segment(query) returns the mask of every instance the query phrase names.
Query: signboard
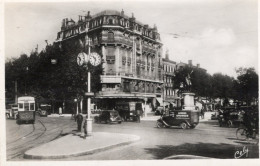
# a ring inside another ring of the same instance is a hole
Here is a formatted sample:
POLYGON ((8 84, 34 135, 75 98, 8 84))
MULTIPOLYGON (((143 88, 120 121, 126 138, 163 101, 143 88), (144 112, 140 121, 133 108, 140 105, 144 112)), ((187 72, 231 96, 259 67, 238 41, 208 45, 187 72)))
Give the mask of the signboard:
POLYGON ((188 112, 176 112, 176 116, 175 114, 176 118, 177 119, 190 119, 190 114, 189 116, 188 112))

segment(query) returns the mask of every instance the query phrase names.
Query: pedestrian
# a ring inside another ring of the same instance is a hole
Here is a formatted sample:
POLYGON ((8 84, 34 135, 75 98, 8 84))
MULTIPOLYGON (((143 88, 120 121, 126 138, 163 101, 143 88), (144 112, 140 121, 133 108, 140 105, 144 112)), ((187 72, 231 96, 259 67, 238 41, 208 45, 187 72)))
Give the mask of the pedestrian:
POLYGON ((79 113, 79 115, 78 113, 75 119, 75 120, 77 123, 77 129, 80 133, 81 132, 81 128, 83 120, 83 115, 79 113))
POLYGON ((201 118, 204 119, 205 110, 204 107, 202 107, 201 112, 201 118))
POLYGON ((86 139, 87 133, 87 115, 86 117, 83 124, 84 134, 83 138, 86 139))
POLYGON ((142 111, 138 109, 136 112, 136 120, 139 124, 140 122, 140 117, 142 113, 142 111))
POLYGON ((59 115, 62 115, 62 109, 63 108, 59 107, 59 115))

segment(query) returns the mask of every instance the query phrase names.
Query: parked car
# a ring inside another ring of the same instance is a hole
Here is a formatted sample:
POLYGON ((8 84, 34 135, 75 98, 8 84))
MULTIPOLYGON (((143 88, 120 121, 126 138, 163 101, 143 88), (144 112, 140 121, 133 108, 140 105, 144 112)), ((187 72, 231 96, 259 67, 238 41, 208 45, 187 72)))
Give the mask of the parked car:
POLYGON ((18 105, 16 104, 10 104, 6 106, 6 114, 5 112, 6 116, 6 119, 17 119, 18 115, 17 117, 18 113, 18 105))
POLYGON ((238 127, 242 121, 241 117, 238 115, 240 115, 239 111, 233 108, 228 108, 224 109, 224 111, 221 111, 218 118, 220 128, 221 127, 225 126, 230 127, 238 127))
POLYGON ((36 112, 37 115, 47 117, 48 114, 50 113, 51 105, 45 104, 41 104, 36 112))
POLYGON ((102 122, 106 123, 110 123, 115 122, 120 124, 122 121, 122 119, 119 114, 118 111, 112 110, 105 110, 104 112, 103 110, 99 116, 95 116, 94 119, 96 123, 102 123, 102 122))
POLYGON ((116 104, 116 109, 118 110, 119 114, 125 122, 126 121, 134 121, 138 122, 140 120, 139 117, 142 116, 143 112, 142 103, 138 102, 120 102, 116 104))

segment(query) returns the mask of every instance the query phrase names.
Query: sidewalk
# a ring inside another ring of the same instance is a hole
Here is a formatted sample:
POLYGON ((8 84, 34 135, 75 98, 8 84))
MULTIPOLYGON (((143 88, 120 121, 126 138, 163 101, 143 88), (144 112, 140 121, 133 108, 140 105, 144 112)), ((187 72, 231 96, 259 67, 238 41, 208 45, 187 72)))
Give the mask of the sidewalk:
POLYGON ((70 157, 74 156, 78 156, 90 154, 116 147, 129 144, 134 142, 140 140, 140 136, 133 135, 114 133, 99 132, 95 132, 90 136, 86 137, 86 139, 83 139, 80 134, 82 133, 80 133, 67 135, 55 140, 50 142, 31 149, 25 152, 24 154, 24 158, 29 159, 58 159, 70 157))

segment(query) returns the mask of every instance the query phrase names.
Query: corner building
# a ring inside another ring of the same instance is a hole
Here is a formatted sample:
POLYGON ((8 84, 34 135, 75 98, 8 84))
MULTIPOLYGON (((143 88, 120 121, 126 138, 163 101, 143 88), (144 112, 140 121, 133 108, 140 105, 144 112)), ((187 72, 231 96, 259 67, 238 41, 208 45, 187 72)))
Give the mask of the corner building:
POLYGON ((162 45, 159 34, 155 25, 152 28, 144 24, 137 21, 133 14, 131 17, 126 16, 123 11, 120 12, 116 11, 106 10, 91 16, 89 12, 87 16, 79 16, 78 22, 66 19, 63 20, 61 30, 58 34, 57 40, 56 42, 61 44, 67 40, 82 40, 82 43, 88 43, 87 40, 90 40, 91 52, 96 52, 100 54, 102 58, 104 71, 101 77, 102 89, 92 101, 97 109, 111 109, 115 107, 116 103, 121 102, 142 102, 147 113, 158 104, 156 98, 162 98, 162 86, 163 82, 162 77, 162 45))

